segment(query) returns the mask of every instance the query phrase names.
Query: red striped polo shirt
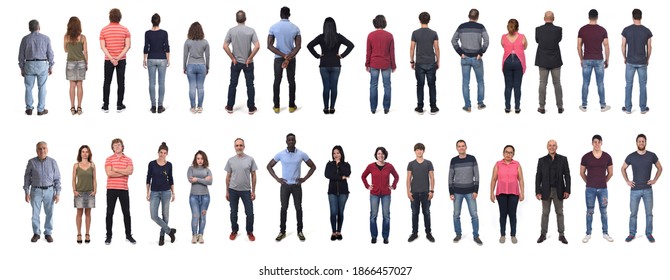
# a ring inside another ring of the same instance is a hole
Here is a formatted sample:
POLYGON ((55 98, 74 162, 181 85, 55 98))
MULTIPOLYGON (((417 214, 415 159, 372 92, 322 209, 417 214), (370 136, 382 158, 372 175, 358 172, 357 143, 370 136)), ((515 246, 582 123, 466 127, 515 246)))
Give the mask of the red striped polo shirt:
MULTIPOLYGON (((128 157, 123 154, 119 156, 114 154, 107 158, 105 164, 105 168, 112 166, 115 169, 124 169, 129 166, 133 166, 132 160, 128 157)), ((128 190, 128 182, 129 176, 113 177, 107 176, 107 189, 113 189, 128 190)))
MULTIPOLYGON (((128 29, 118 23, 111 23, 102 29, 100 35, 100 40, 105 40, 105 46, 109 52, 111 56, 116 57, 121 53, 125 46, 125 39, 130 38, 130 34, 128 29)), ((126 59, 125 55, 120 59, 126 59)), ((105 60, 109 60, 109 58, 105 56, 105 60)))

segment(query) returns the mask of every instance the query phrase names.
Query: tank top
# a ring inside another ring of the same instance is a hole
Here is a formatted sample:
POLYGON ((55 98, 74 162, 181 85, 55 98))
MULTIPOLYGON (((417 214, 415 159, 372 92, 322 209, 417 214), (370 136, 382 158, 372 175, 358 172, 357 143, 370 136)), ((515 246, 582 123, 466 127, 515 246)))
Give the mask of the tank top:
POLYGON ((76 173, 77 182, 76 183, 76 191, 79 192, 92 192, 93 190, 93 176, 94 168, 92 165, 87 169, 82 169, 78 163, 76 173))
POLYGON ((80 41, 66 43, 66 47, 68 55, 67 56, 67 60, 68 62, 77 61, 84 61, 85 57, 83 51, 83 41, 79 40, 80 41))
POLYGON ((503 194, 507 194, 520 195, 519 189, 518 176, 518 169, 520 165, 517 161, 513 160, 508 164, 503 160, 496 163, 498 169, 497 178, 497 182, 496 195, 503 194))
POLYGON ((511 54, 515 54, 519 59, 522 65, 522 72, 525 73, 526 67, 525 51, 524 49, 523 40, 525 36, 521 33, 517 33, 518 35, 515 41, 511 42, 506 36, 508 34, 502 35, 502 44, 504 49, 504 53, 502 63, 503 67, 506 60, 511 54))

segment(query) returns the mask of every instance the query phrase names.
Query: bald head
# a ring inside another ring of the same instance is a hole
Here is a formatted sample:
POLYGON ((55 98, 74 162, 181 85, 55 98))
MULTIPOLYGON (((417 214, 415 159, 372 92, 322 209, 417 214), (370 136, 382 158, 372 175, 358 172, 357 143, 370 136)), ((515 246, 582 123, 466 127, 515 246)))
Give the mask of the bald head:
POLYGON ((557 147, 557 143, 556 141, 552 139, 547 142, 547 149, 549 154, 553 157, 556 153, 557 147))
POLYGON ((546 11, 544 15, 544 21, 548 23, 553 23, 554 19, 554 13, 551 11, 546 11))

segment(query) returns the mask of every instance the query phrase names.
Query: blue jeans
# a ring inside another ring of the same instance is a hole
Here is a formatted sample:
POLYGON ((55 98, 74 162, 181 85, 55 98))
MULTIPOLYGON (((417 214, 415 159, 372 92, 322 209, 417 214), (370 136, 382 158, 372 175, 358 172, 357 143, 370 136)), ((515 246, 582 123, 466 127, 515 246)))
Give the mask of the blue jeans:
POLYGON ((234 106, 236 97, 236 90, 239 80, 240 72, 244 72, 245 79, 246 83, 247 93, 247 108, 251 110, 255 109, 255 98, 254 75, 254 64, 250 63, 248 66, 244 63, 238 63, 236 64, 231 63, 231 74, 230 83, 228 91, 228 96, 227 107, 231 108, 234 106))
POLYGON ((158 106, 162 106, 164 98, 165 90, 165 76, 167 64, 167 59, 147 59, 147 65, 149 77, 149 93, 152 107, 156 106, 155 90, 156 76, 156 72, 158 75, 158 83, 159 89, 158 102, 158 106))
POLYGON ((49 65, 47 61, 26 61, 24 67, 23 71, 24 75, 25 93, 25 97, 26 109, 33 110, 33 102, 32 91, 36 80, 37 80, 38 90, 38 106, 37 108, 38 112, 42 112, 45 108, 46 86, 46 82, 49 75, 48 71, 49 65))
POLYGON ((523 67, 519 59, 514 53, 508 56, 503 65, 503 71, 505 82, 505 88, 504 92, 505 102, 505 109, 510 110, 511 106, 511 100, 512 90, 514 90, 515 104, 515 110, 520 110, 521 87, 523 75, 523 67))
POLYGON ((189 202, 192 214, 192 220, 191 224, 192 230, 192 234, 203 234, 206 224, 206 212, 208 208, 210 201, 210 195, 190 195, 189 202))
POLYGON ((457 236, 462 234, 460 217, 463 199, 467 200, 466 201, 471 219, 473 231, 473 237, 475 238, 479 236, 478 232, 479 228, 479 223, 477 211, 477 205, 472 193, 466 194, 461 194, 455 193, 454 196, 454 214, 453 212, 454 228, 457 236))
POLYGON ((431 202, 428 198, 428 192, 414 192, 412 194, 414 199, 411 201, 412 217, 412 233, 414 234, 418 233, 419 208, 421 208, 422 213, 424 217, 425 234, 430 234, 431 232, 430 206, 431 202))
POLYGON ((383 107, 386 112, 390 109, 391 101, 391 94, 392 90, 391 85, 391 78, 392 68, 382 69, 370 68, 371 79, 370 82, 370 105, 371 111, 375 112, 377 108, 378 100, 378 83, 380 72, 381 74, 384 88, 383 107))
POLYGON ((601 108, 606 106, 605 98, 604 79, 604 69, 605 69, 603 60, 583 60, 583 64, 582 68, 583 72, 582 99, 582 106, 586 107, 588 102, 588 90, 591 78, 591 74, 593 70, 595 70, 596 80, 601 108))
POLYGON ((53 215, 54 195, 54 191, 53 187, 50 187, 46 189, 35 188, 31 188, 30 195, 30 203, 32 207, 32 225, 33 233, 38 235, 41 234, 40 229, 40 214, 42 206, 44 206, 45 217, 44 230, 44 235, 51 235, 53 228, 53 223, 52 219, 53 215))
POLYGON ((431 64, 415 64, 415 74, 417 82, 417 107, 422 109, 424 105, 424 86, 427 81, 429 92, 429 100, 431 109, 436 107, 436 62, 431 64))
POLYGON ((238 210, 239 200, 241 199, 243 203, 245 209, 246 221, 246 233, 253 233, 253 227, 254 219, 253 206, 251 196, 251 191, 238 191, 233 189, 229 189, 229 197, 231 210, 230 214, 230 218, 231 222, 232 232, 239 232, 238 217, 238 210))
POLYGON ((170 201, 173 193, 169 190, 165 191, 150 191, 150 210, 151 218, 161 229, 160 236, 164 236, 165 234, 170 232, 170 227, 168 226, 170 201), (158 216, 158 209, 160 203, 162 211, 162 218, 158 216))
POLYGON ((378 196, 376 195, 370 195, 370 204, 371 208, 370 215, 370 229, 372 238, 377 238, 378 234, 378 230, 376 222, 379 208, 379 204, 381 201, 382 209, 383 220, 382 229, 382 236, 385 240, 389 237, 390 227, 390 211, 391 195, 378 196))
POLYGON ((349 194, 341 194, 337 195, 333 194, 329 194, 328 197, 330 208, 330 220, 331 224, 332 232, 341 232, 344 215, 344 210, 349 194))
POLYGON ((626 111, 630 112, 632 108, 632 92, 634 75, 637 70, 638 75, 640 94, 639 102, 641 111, 645 111, 648 110, 647 105, 647 91, 646 87, 647 79, 647 65, 635 64, 626 63, 626 71, 625 78, 626 82, 625 93, 625 107, 626 111))
POLYGON ((187 64, 186 68, 186 72, 189 83, 189 92, 190 104, 191 108, 202 107, 204 96, 204 81, 207 73, 206 64, 187 64), (196 101, 196 90, 197 92, 197 104, 196 101))
POLYGON ((324 89, 323 90, 323 95, 324 109, 334 108, 337 96, 337 91, 338 81, 340 73, 341 67, 320 67, 320 72, 324 89))
POLYGON ((470 87, 469 89, 471 69, 474 70, 478 86, 477 87, 477 101, 479 106, 484 104, 485 91, 484 76, 483 60, 475 57, 466 57, 461 59, 462 74, 463 78, 462 83, 462 88, 463 96, 465 103, 465 107, 469 108, 471 107, 470 94, 470 87))
POLYGON ((653 216, 652 212, 653 206, 653 193, 652 189, 643 189, 639 190, 631 190, 630 195, 630 209, 631 213, 629 223, 629 231, 630 235, 635 236, 637 231, 637 217, 640 200, 642 200, 644 204, 646 217, 646 225, 645 234, 652 234, 653 228, 653 216))
POLYGON ((587 207, 586 222, 586 234, 591 236, 592 230, 592 225, 596 198, 597 198, 599 206, 601 216, 602 230, 603 234, 608 234, 608 219, 607 214, 608 196, 608 192, 607 188, 595 188, 587 186, 585 192, 586 203, 587 207))

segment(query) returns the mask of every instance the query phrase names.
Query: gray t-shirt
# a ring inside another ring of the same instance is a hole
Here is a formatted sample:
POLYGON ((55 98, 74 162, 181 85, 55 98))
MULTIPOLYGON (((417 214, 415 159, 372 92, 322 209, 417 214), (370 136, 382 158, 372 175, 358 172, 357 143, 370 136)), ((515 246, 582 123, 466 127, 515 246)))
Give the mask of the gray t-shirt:
POLYGON ((250 176, 251 172, 257 170, 257 166, 253 158, 245 154, 244 153, 241 157, 236 155, 230 158, 227 163, 225 167, 225 171, 231 174, 231 176, 229 188, 238 191, 251 191, 251 180, 250 176))
POLYGON ((258 38, 256 33, 254 29, 247 26, 243 24, 238 24, 238 25, 230 29, 226 35, 225 40, 226 43, 230 43, 232 46, 232 52, 235 58, 238 63, 246 63, 247 59, 251 53, 251 48, 252 44, 258 42, 258 38))
POLYGON ((190 166, 187 172, 187 178, 190 183, 190 178, 193 177, 197 178, 197 182, 191 184, 191 188, 190 195, 208 195, 209 193, 207 186, 212 184, 211 177, 208 181, 205 177, 212 176, 212 174, 209 168, 201 167, 196 167, 190 166))
POLYGON ((432 162, 424 159, 424 160, 421 164, 416 160, 411 161, 408 165, 407 170, 412 172, 412 176, 410 184, 411 193, 428 192, 430 187, 430 183, 429 172, 434 170, 433 167, 432 162))
POLYGON ((416 54, 415 64, 431 64, 436 62, 436 58, 434 48, 433 46, 434 42, 438 40, 438 36, 437 33, 429 28, 422 28, 415 30, 412 34, 411 41, 416 42, 416 49, 415 56, 416 54))
POLYGON ((635 183, 635 187, 630 190, 650 189, 652 186, 647 183, 651 178, 652 166, 659 160, 655 153, 647 151, 642 155, 636 152, 634 152, 628 155, 625 160, 625 163, 632 166, 633 176, 633 182, 635 183))

